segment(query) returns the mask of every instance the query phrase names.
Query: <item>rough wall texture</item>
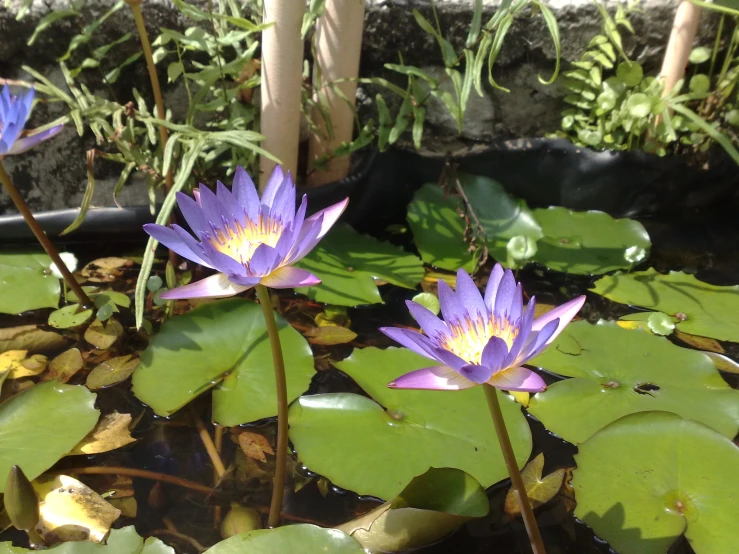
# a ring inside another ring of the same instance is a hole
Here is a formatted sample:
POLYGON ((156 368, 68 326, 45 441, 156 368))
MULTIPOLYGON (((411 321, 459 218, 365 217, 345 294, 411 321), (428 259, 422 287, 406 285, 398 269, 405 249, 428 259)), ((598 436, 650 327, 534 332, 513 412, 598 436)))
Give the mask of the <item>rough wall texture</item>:
MULTIPOLYGON (((522 137, 540 136, 558 127, 564 92, 560 84, 546 86, 539 81, 538 74, 548 78, 555 66, 552 42, 541 15, 517 19, 509 32, 494 70, 497 82, 511 90, 505 93, 486 84, 485 97, 472 93, 462 135, 457 134, 456 125, 438 100, 430 104, 423 146, 430 151, 453 152, 475 143, 522 137)), ((442 75, 444 70, 437 42, 420 29, 413 18, 412 9, 416 8, 433 21, 430 2, 409 0, 368 0, 361 67, 363 77, 384 77, 402 86, 406 84, 402 77, 384 68, 384 64, 397 62, 401 53, 405 63, 421 67, 431 75, 442 75)), ((68 128, 61 136, 22 156, 6 160, 7 167, 35 211, 78 206, 86 184, 85 151, 94 146, 93 136, 79 138, 73 128, 68 128)), ((21 2, 12 0, 10 10, 0 9, 0 76, 11 79, 28 78, 21 66, 29 64, 63 88, 63 79, 56 60, 65 51, 71 37, 80 32, 82 25, 109 8, 114 0, 89 0, 82 19, 62 21, 41 36, 33 47, 27 48, 26 43, 39 19, 55 7, 67 7, 66 0, 35 1, 31 13, 20 21, 15 18, 21 2)), ((648 74, 658 70, 677 0, 643 0, 640 12, 631 18, 637 33, 626 38, 625 48, 632 58, 642 63, 648 74)), ((601 30, 602 23, 596 7, 590 0, 551 0, 548 4, 558 19, 562 44, 563 67, 580 57, 590 39, 601 30)), ((435 0, 442 32, 460 52, 467 34, 472 14, 472 0, 435 0)), ((145 0, 143 8, 151 36, 155 37, 161 27, 183 29, 188 23, 168 0, 145 0)), ((94 92, 127 101, 132 85, 145 92, 150 89, 143 61, 127 69, 111 90, 90 81, 94 92)), ((112 205, 111 191, 120 166, 98 162, 96 168, 97 184, 94 205, 112 205)), ((106 23, 102 35, 107 42, 127 32, 136 32, 130 12, 124 8, 106 23)), ((358 104, 361 117, 377 117, 373 99, 380 89, 371 85, 360 87, 358 104)), ((145 203, 146 196, 142 181, 135 179, 122 198, 124 203, 145 203)), ((35 111, 32 124, 40 124, 64 112, 61 105, 42 105, 35 111)), ((182 91, 176 88, 166 92, 166 101, 175 114, 182 108, 182 91)), ((137 42, 132 40, 115 50, 112 62, 120 62, 133 52, 137 42)), ((710 40, 714 20, 708 16, 702 24, 701 38, 710 40)), ((499 2, 484 1, 484 22, 494 12, 499 2)), ((13 211, 5 194, 0 194, 0 213, 13 211)), ((166 84, 166 75, 160 73, 160 80, 166 84)), ((615 0, 605 0, 606 5, 613 6, 615 0)), ((392 95, 385 96, 393 108, 392 95)), ((103 43, 93 41, 92 48, 103 43)))

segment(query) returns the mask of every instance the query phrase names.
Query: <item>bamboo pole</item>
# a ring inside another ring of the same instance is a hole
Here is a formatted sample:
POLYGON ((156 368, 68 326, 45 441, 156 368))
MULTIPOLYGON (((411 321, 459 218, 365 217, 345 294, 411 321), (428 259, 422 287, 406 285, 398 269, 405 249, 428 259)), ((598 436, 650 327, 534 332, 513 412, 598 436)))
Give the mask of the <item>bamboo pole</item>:
MULTIPOLYGON (((262 44, 261 121, 261 132, 265 138, 260 145, 280 160, 283 170, 288 171, 295 177, 297 170, 298 151, 301 111, 301 94, 303 51, 303 43, 301 39, 301 29, 305 8, 305 2, 301 0, 264 0, 264 20, 274 24, 262 32, 262 44)), ((260 160, 260 188, 262 191, 276 163, 263 155, 260 160)))
POLYGON ((311 134, 309 145, 309 173, 307 182, 310 187, 342 179, 349 173, 350 156, 330 158, 324 171, 313 171, 316 159, 330 154, 344 142, 350 142, 353 134, 356 92, 364 23, 365 0, 326 0, 323 16, 319 18, 316 29, 316 57, 314 69, 314 100, 317 105, 312 111, 311 118, 319 128, 311 134), (326 85, 338 80, 344 81, 332 86, 326 85), (335 86, 341 94, 336 93, 335 86))
POLYGON ((666 49, 660 74, 664 82, 663 96, 671 92, 678 81, 683 78, 698 28, 701 8, 688 0, 683 0, 679 6, 676 12, 672 29, 666 49))

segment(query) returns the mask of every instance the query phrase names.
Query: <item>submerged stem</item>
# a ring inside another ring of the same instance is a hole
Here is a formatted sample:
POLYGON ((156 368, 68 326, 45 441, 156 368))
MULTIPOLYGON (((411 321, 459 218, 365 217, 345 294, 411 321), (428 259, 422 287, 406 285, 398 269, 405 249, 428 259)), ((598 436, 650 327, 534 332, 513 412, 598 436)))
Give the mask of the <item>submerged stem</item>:
POLYGON ((192 405, 190 407, 190 413, 201 440, 213 464, 217 478, 219 479, 224 475, 226 471, 218 450, 211 437, 202 419, 192 405))
POLYGON ((503 456, 511 479, 514 492, 518 500, 524 522, 532 549, 534 554, 545 554, 545 549, 531 505, 529 501, 505 424, 495 387, 488 385, 483 385, 489 408, 503 456))
POLYGON ((275 474, 273 484, 272 497, 268 519, 268 527, 272 528, 279 525, 285 481, 288 444, 288 408, 287 387, 284 363, 277 324, 271 304, 269 290, 263 285, 256 285, 256 291, 263 313, 271 346, 275 374, 278 415, 277 423, 278 427, 276 453, 275 474))
POLYGON ((57 251, 47 236, 34 217, 31 211, 20 193, 17 189, 0 160, 0 181, 13 202, 38 241, 64 278, 64 280, 76 295, 83 308, 93 308, 93 303, 79 284, 60 257, 57 251))
POLYGON ((172 475, 136 468, 132 468, 120 466, 93 466, 89 467, 68 468, 57 471, 60 473, 76 475, 120 475, 141 478, 168 483, 207 494, 213 494, 213 488, 178 477, 172 475))

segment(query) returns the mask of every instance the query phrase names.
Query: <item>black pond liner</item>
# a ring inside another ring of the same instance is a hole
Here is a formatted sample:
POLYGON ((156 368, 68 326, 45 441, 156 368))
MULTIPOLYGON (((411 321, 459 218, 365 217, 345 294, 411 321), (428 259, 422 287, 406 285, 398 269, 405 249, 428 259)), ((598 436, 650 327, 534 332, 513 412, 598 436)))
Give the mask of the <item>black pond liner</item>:
MULTIPOLYGON (((615 217, 657 218, 666 217, 672 219, 710 213, 739 203, 739 166, 720 149, 710 154, 708 170, 690 165, 686 157, 676 156, 659 157, 642 152, 600 152, 582 148, 562 139, 520 139, 454 157, 423 156, 413 152, 394 149, 381 153, 370 150, 363 153, 355 171, 346 179, 317 188, 299 189, 299 194, 308 193, 310 211, 317 211, 349 196, 351 200, 344 219, 361 232, 381 234, 388 225, 404 222, 407 205, 416 190, 425 183, 438 181, 446 163, 453 162, 459 171, 492 178, 500 182, 512 194, 524 199, 533 207, 562 206, 575 210, 602 210, 615 217)), ((59 242, 116 241, 142 238, 142 224, 154 221, 147 205, 127 208, 90 208, 83 224, 67 237, 57 237, 74 219, 78 210, 70 209, 40 213, 36 216, 47 234, 59 242)), ((19 215, 0 216, 0 237, 3 245, 29 242, 34 238, 19 215)))

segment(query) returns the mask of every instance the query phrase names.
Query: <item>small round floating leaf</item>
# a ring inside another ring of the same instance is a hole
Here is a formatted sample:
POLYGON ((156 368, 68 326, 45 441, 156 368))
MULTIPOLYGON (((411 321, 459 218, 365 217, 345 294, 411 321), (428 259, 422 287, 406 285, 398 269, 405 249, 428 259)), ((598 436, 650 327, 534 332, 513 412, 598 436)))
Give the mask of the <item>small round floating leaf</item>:
POLYGON ((736 481, 736 469, 739 465, 739 449, 728 439, 702 424, 665 412, 648 412, 628 416, 614 422, 579 446, 572 485, 576 492, 577 504, 575 514, 617 551, 626 554, 664 554, 678 537, 683 533, 696 553, 726 553, 735 551, 739 540, 739 528, 736 524, 736 515, 739 511, 739 496, 730 485, 736 481))
POLYGON ((0 254, 0 313, 17 314, 30 310, 42 308, 55 308, 59 305, 60 287, 60 280, 53 276, 50 269, 51 261, 47 255, 43 254, 13 253, 15 254, 0 254))
POLYGON ((94 407, 95 395, 82 386, 71 386, 52 381, 39 384, 11 398, 0 406, 0 459, 0 475, 7 475, 13 465, 19 465, 31 480, 49 468, 81 441, 96 424, 99 413, 94 407))
POLYGON ((624 329, 614 322, 602 322, 594 326, 584 320, 569 325, 548 349, 530 363, 554 373, 573 378, 553 383, 545 392, 536 394, 531 400, 528 408, 549 430, 572 443, 582 443, 600 429, 619 418, 633 413, 657 410, 668 411, 702 422, 728 437, 734 437, 739 430, 739 391, 731 389, 718 372, 710 358, 701 352, 676 346, 667 339, 639 330, 624 329))
POLYGON ((578 130, 578 138, 581 142, 587 146, 596 147, 602 143, 603 137, 602 133, 594 129, 588 129, 587 128, 578 130))
POLYGON ((697 74, 692 76, 689 83, 689 89, 693 92, 699 94, 704 94, 708 92, 710 88, 710 79, 708 75, 702 74, 697 74))
POLYGON ((65 329, 75 327, 83 324, 92 317, 93 313, 92 309, 82 310, 79 304, 72 304, 54 311, 49 315, 48 324, 53 327, 61 329, 65 329))
POLYGON ((206 554, 265 554, 285 553, 316 554, 365 554, 364 550, 358 542, 345 533, 337 529, 329 529, 307 524, 298 524, 280 527, 273 529, 253 531, 236 535, 218 543, 206 551, 206 554))
POLYGON ((709 60, 711 56, 711 50, 705 46, 701 46, 693 49, 689 55, 689 59, 690 63, 695 64, 700 64, 705 62, 709 60))
MULTIPOLYGON (((411 479, 433 467, 457 468, 468 473, 486 487, 505 478, 507 473, 491 420, 484 394, 480 387, 458 391, 426 391, 390 389, 387 384, 404 373, 432 365, 432 361, 404 348, 379 349, 372 347, 353 351, 352 356, 334 365, 355 380, 374 400, 354 394, 325 394, 301 397, 290 408, 290 438, 302 463, 339 486, 356 492, 388 499, 395 497, 411 479)), ((520 408, 507 394, 499 393, 500 400, 518 462, 523 466, 531 450, 531 433, 520 408)))
POLYGON ((660 312, 654 312, 649 314, 647 321, 649 329, 655 334, 664 336, 672 334, 675 328, 675 324, 672 318, 669 316, 660 312))
MULTIPOLYGON (((223 425, 232 426, 276 415, 276 403, 272 354, 261 310, 258 304, 235 298, 203 304, 183 315, 174 317, 164 323, 141 356, 141 364, 133 374, 133 393, 160 416, 169 416, 206 391, 214 387, 213 400, 214 420, 223 425)), ((306 391, 315 372, 312 352, 306 340, 281 317, 277 316, 280 338, 285 358, 289 400, 293 400, 306 391)))
POLYGON ((613 90, 609 89, 603 92, 598 96, 596 101, 599 108, 604 112, 608 112, 615 108, 618 98, 617 94, 613 90))
POLYGON ((635 118, 639 118, 639 119, 647 117, 651 113, 652 107, 652 99, 644 93, 634 93, 626 101, 626 106, 630 115, 635 118))
POLYGON ((619 80, 623 82, 626 86, 633 87, 637 85, 642 81, 643 75, 643 69, 639 63, 631 61, 623 62, 618 65, 616 75, 619 80))
POLYGON ((508 242, 506 248, 509 256, 518 262, 529 260, 531 258, 535 255, 538 249, 536 240, 531 237, 523 236, 518 236, 511 238, 508 242))
POLYGON ((437 296, 431 293, 426 292, 422 292, 413 297, 412 301, 417 303, 423 306, 433 313, 433 314, 438 315, 440 311, 440 302, 437 296))

